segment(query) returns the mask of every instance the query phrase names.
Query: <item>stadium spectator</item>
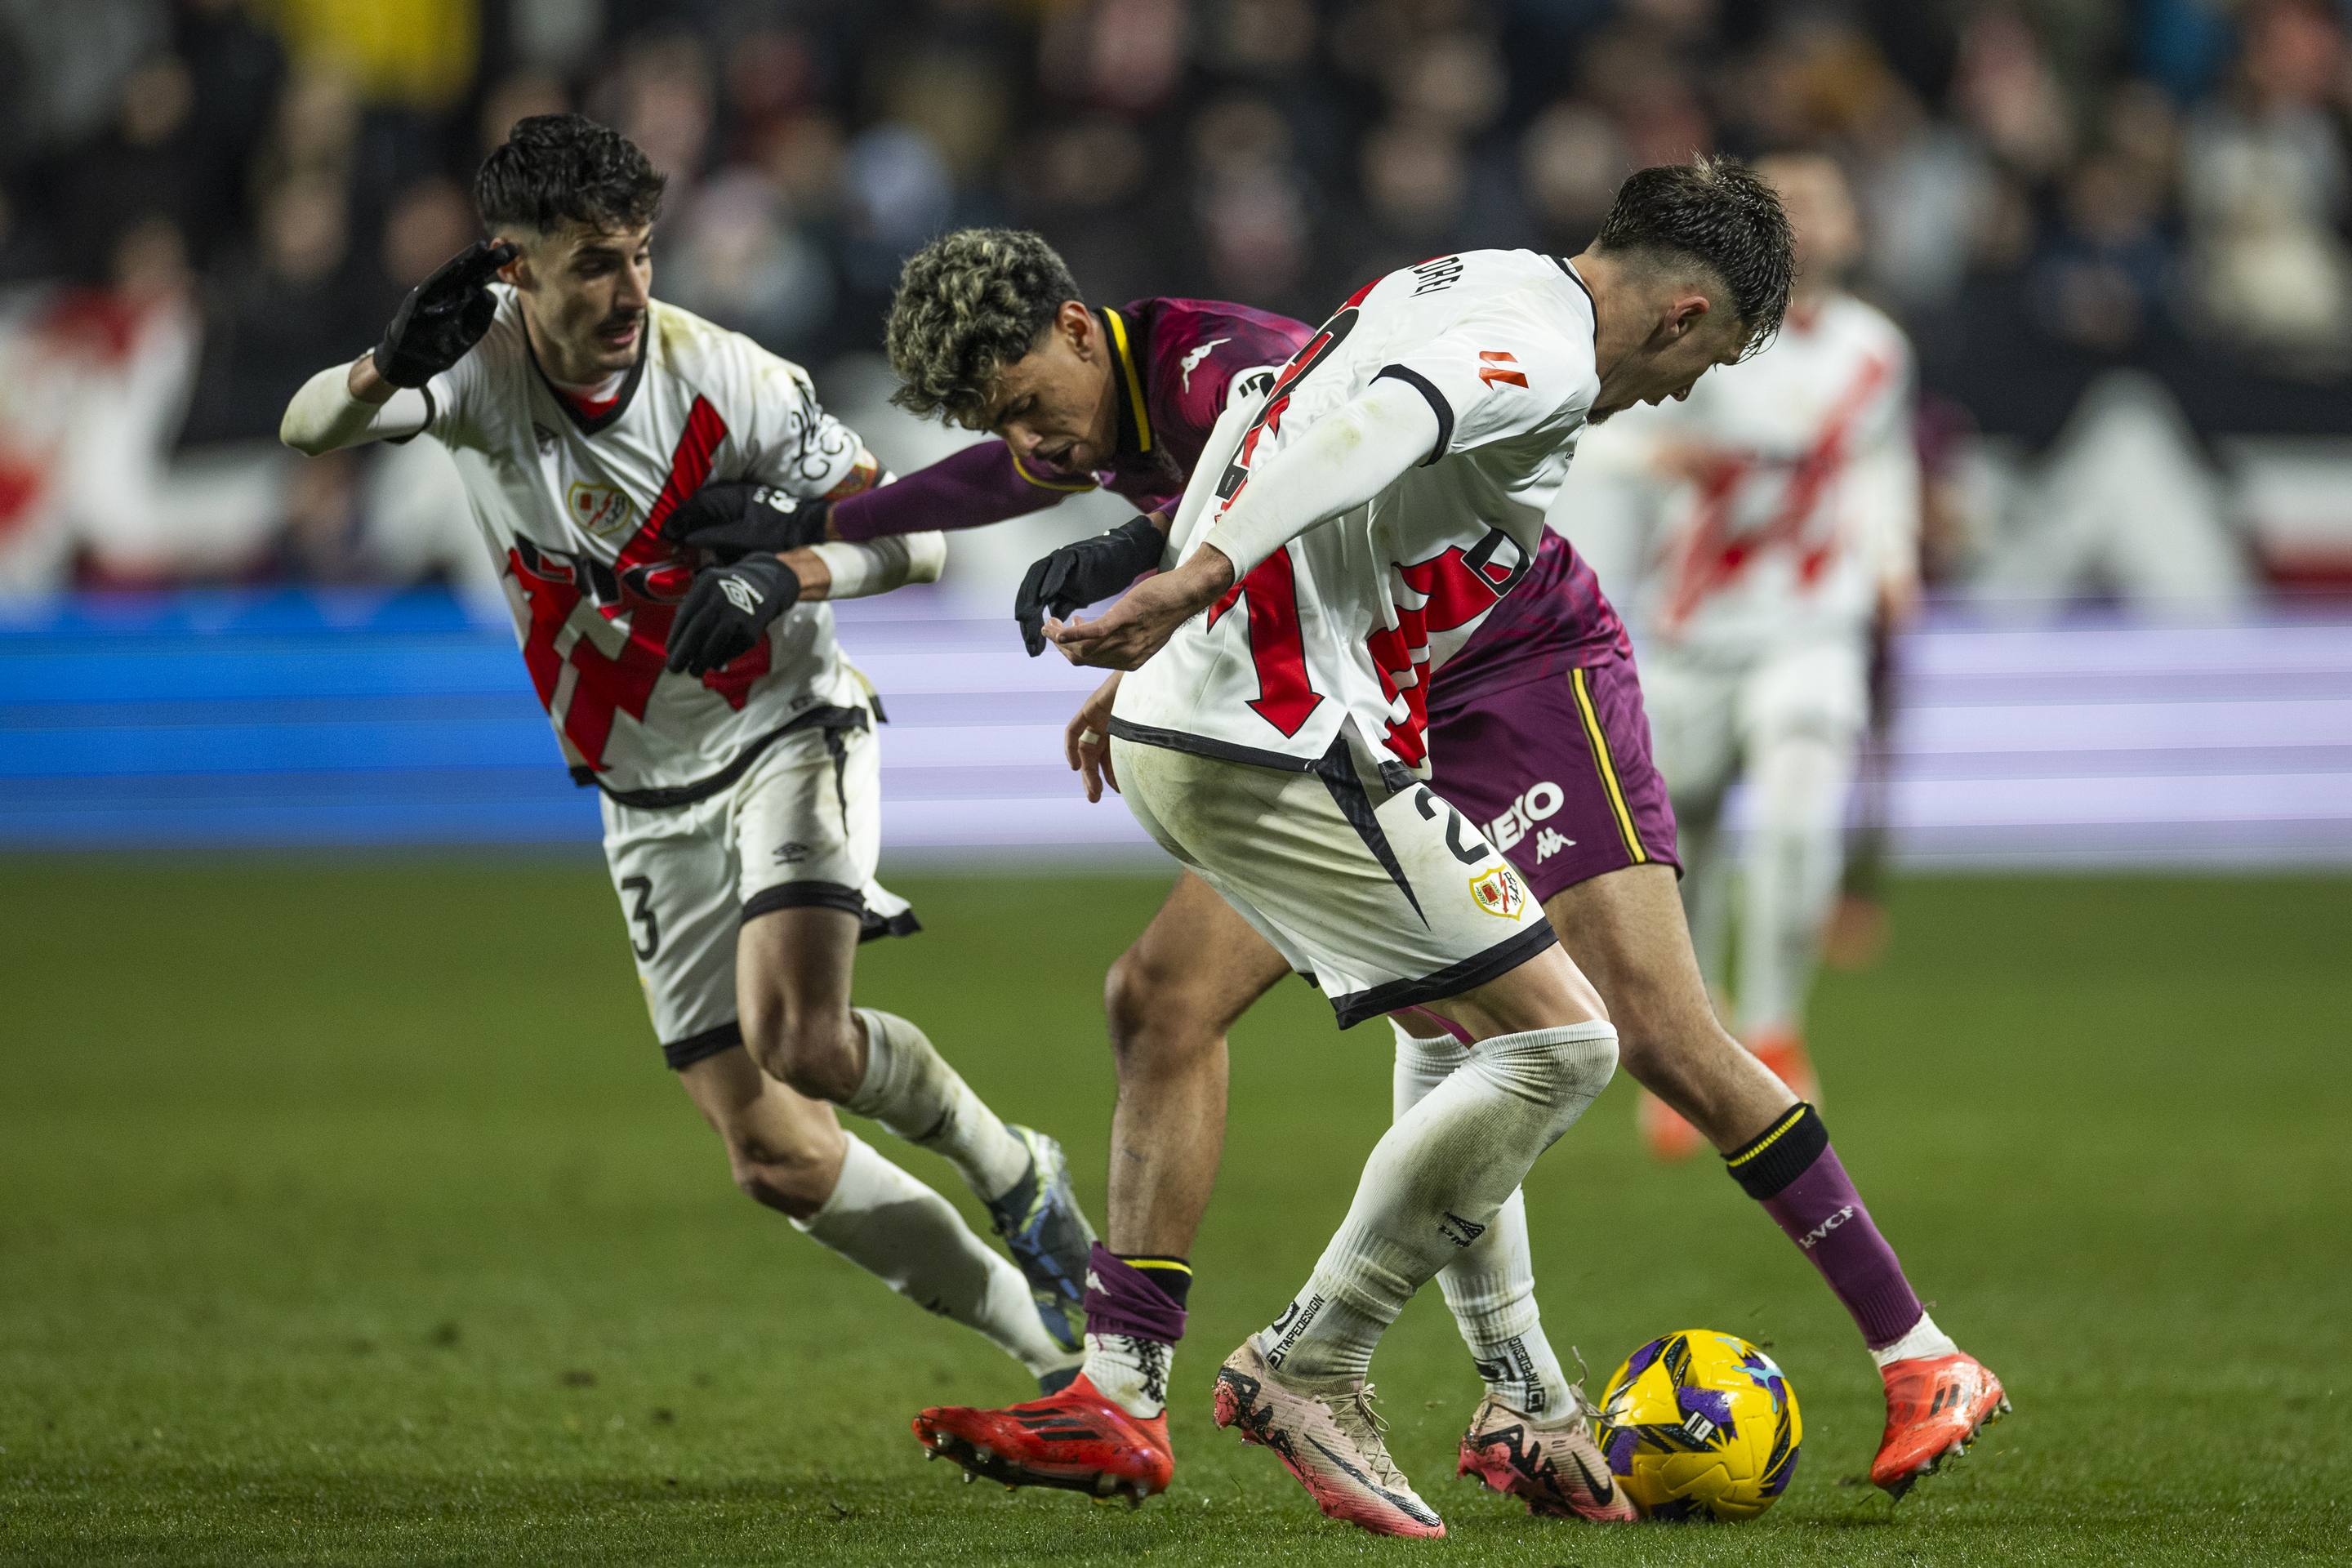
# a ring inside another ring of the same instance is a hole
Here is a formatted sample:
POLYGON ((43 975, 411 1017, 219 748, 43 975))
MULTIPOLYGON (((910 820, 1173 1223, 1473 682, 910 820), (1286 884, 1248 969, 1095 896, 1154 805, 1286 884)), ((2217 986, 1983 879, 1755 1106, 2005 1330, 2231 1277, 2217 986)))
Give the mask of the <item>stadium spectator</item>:
POLYGON ((1973 426, 2044 454, 2100 377, 2128 367, 2177 404, 2196 433, 2340 430, 2352 422, 2352 101, 2343 7, 2326 0, 2168 0, 2130 7, 1973 1, 1937 8, 1706 0, 1085 0, 1043 8, 984 0, 749 8, 698 0, 0 0, 0 288, 21 291, 10 319, 61 284, 103 284, 117 241, 157 217, 174 226, 195 274, 204 369, 183 440, 211 443, 267 430, 286 396, 285 368, 348 351, 452 222, 456 181, 523 115, 577 106, 622 126, 667 170, 674 196, 659 254, 670 293, 803 362, 869 353, 901 258, 949 225, 1010 221, 1037 226, 1108 297, 1169 293, 1242 298, 1309 320, 1382 268, 1471 244, 1579 247, 1623 172, 1703 148, 1827 151, 1850 169, 1874 237, 1857 281, 1914 331, 1926 388, 1964 407, 1973 426))

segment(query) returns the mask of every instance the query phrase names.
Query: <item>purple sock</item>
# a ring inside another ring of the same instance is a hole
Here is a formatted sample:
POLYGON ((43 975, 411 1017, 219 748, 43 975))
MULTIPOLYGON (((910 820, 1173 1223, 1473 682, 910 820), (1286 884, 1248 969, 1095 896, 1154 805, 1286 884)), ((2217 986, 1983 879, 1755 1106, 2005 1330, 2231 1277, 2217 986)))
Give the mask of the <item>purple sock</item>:
POLYGON ((1139 1268, 1097 1242, 1090 1252, 1087 1291, 1084 1300, 1087 1331, 1094 1334, 1132 1336, 1171 1345, 1181 1340, 1187 1317, 1180 1294, 1156 1282, 1151 1276, 1155 1272, 1169 1272, 1172 1278, 1189 1284, 1189 1271, 1180 1259, 1150 1258, 1143 1260, 1150 1268, 1139 1268))
POLYGON ((1810 1103, 1801 1102, 1757 1138, 1725 1158, 1731 1174, 1805 1254, 1847 1309, 1873 1351, 1890 1344, 1918 1322, 1924 1310, 1894 1251, 1881 1235, 1830 1142, 1818 1113, 1810 1103))

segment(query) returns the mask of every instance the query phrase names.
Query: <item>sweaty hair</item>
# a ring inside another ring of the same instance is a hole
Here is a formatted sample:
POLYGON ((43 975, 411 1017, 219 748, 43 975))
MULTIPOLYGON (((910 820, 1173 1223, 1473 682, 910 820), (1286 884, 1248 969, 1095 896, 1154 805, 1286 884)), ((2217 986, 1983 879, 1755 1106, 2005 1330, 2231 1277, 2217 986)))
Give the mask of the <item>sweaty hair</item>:
POLYGON ((997 372, 1029 353, 1052 323, 1061 304, 1081 298, 1068 266, 1039 235, 1019 229, 973 228, 951 233, 925 247, 906 261, 886 329, 886 351, 900 383, 890 400, 921 416, 940 416, 966 427, 982 427, 997 372))
POLYGON ((576 113, 535 115, 515 122, 506 142, 490 153, 475 177, 475 200, 481 220, 493 230, 514 226, 550 235, 577 223, 603 231, 629 230, 650 225, 657 216, 666 183, 639 148, 616 131, 576 113))
POLYGON ((1752 353, 1777 333, 1786 309, 1795 268, 1792 230, 1777 193, 1745 163, 1728 156, 1702 156, 1686 164, 1654 166, 1638 171, 1623 182, 1592 246, 1595 250, 1664 262, 1696 262, 1719 279, 1749 334, 1748 351, 1752 353))

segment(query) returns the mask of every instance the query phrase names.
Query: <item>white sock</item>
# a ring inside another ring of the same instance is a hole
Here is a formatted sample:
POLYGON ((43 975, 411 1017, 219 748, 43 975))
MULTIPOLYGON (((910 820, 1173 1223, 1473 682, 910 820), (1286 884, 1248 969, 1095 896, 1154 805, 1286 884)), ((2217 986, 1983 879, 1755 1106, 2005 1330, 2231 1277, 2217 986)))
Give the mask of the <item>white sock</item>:
POLYGON ((1845 802, 1854 764, 1853 745, 1808 732, 1773 735, 1759 742, 1750 771, 1756 821, 1747 850, 1739 937, 1738 1014, 1744 1038, 1770 1030, 1801 1030, 1805 1002, 1819 958, 1822 932, 1835 898, 1843 858, 1845 802))
POLYGON ((1489 1038, 1470 1050, 1467 1059, 1395 1121, 1376 1145, 1365 1167, 1349 1215, 1319 1259, 1306 1289, 1259 1339, 1270 1364, 1302 1379, 1363 1377, 1379 1338, 1417 1289, 1486 1233, 1536 1158, 1572 1125, 1606 1084, 1617 1061, 1617 1035, 1612 1025, 1597 1022, 1489 1038))
POLYGON ((1069 1364, 1072 1358, 1046 1335, 1028 1287, 1017 1268, 969 1229, 949 1201, 886 1159, 856 1135, 844 1131, 848 1148, 835 1190, 813 1216, 791 1223, 816 1241, 865 1269, 922 1308, 976 1329, 1036 1374, 1069 1364))
POLYGON ((1168 1382, 1174 1347, 1160 1341, 1123 1334, 1100 1335, 1088 1331, 1085 1336, 1086 1358, 1082 1370, 1088 1381, 1102 1394, 1132 1415, 1146 1419, 1160 1415, 1166 1408, 1168 1382))
MULTIPOLYGON (((1544 1415, 1570 1407, 1565 1393, 1570 1384, 1542 1328, 1537 1305, 1523 1192, 1514 1190, 1486 1233, 1439 1272, 1437 1282, 1488 1391, 1513 1409, 1528 1415, 1544 1415)), ((1402 1117, 1469 1058, 1469 1048, 1449 1036, 1416 1037, 1396 1024, 1397 1051, 1393 1082, 1394 1116, 1402 1117)))
POLYGON ((1900 1338, 1887 1345, 1869 1352, 1874 1363, 1881 1370, 1895 1361, 1945 1356, 1958 1352, 1957 1344, 1938 1328, 1930 1315, 1923 1310, 1919 1321, 1900 1338))
POLYGON ((902 1017, 868 1008, 854 1008, 866 1044, 867 1065, 858 1090, 842 1108, 878 1121, 895 1134, 949 1160, 983 1202, 1003 1196, 1021 1181, 1030 1166, 1030 1152, 938 1052, 920 1028, 902 1017))

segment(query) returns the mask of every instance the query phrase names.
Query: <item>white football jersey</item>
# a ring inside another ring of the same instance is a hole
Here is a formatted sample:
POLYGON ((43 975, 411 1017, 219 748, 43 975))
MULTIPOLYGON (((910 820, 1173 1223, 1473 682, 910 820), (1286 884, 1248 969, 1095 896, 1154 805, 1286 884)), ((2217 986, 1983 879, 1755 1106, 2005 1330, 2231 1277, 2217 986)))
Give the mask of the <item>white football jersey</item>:
POLYGON ((511 289, 497 284, 498 313, 488 333, 453 369, 430 382, 426 431, 452 449, 483 540, 493 555, 530 675, 575 775, 633 805, 669 805, 707 794, 733 776, 763 742, 817 710, 856 706, 861 684, 839 655, 829 605, 803 603, 778 616, 762 644, 700 678, 665 669, 667 634, 691 575, 659 530, 674 508, 708 480, 761 480, 808 499, 826 495, 869 460, 856 437, 820 407, 806 373, 740 335, 656 300, 646 317, 646 349, 609 406, 591 416, 551 384, 530 348, 519 302, 511 289))
POLYGON ((1914 437, 1912 355, 1903 331, 1882 312, 1850 296, 1833 295, 1807 317, 1793 311, 1774 342, 1751 360, 1708 374, 1683 404, 1633 411, 1592 436, 1595 465, 1643 461, 1664 443, 1688 442, 1720 458, 1704 476, 1672 487, 1629 608, 1646 640, 1711 657, 1743 658, 1789 643, 1861 635, 1870 626, 1882 577, 1916 569, 1922 486, 1914 437))
POLYGON ((1568 262, 1528 251, 1485 250, 1444 257, 1381 278, 1346 302, 1285 368, 1230 466, 1196 468, 1192 484, 1216 488, 1200 520, 1203 535, 1246 484, 1250 469, 1381 378, 1398 379, 1428 397, 1441 427, 1433 450, 1367 505, 1316 526, 1257 564, 1211 611, 1186 623, 1160 652, 1122 681, 1114 712, 1128 738, 1283 767, 1307 769, 1345 736, 1363 759, 1424 772, 1427 679, 1527 573, 1599 384, 1594 359, 1595 306, 1568 262))

